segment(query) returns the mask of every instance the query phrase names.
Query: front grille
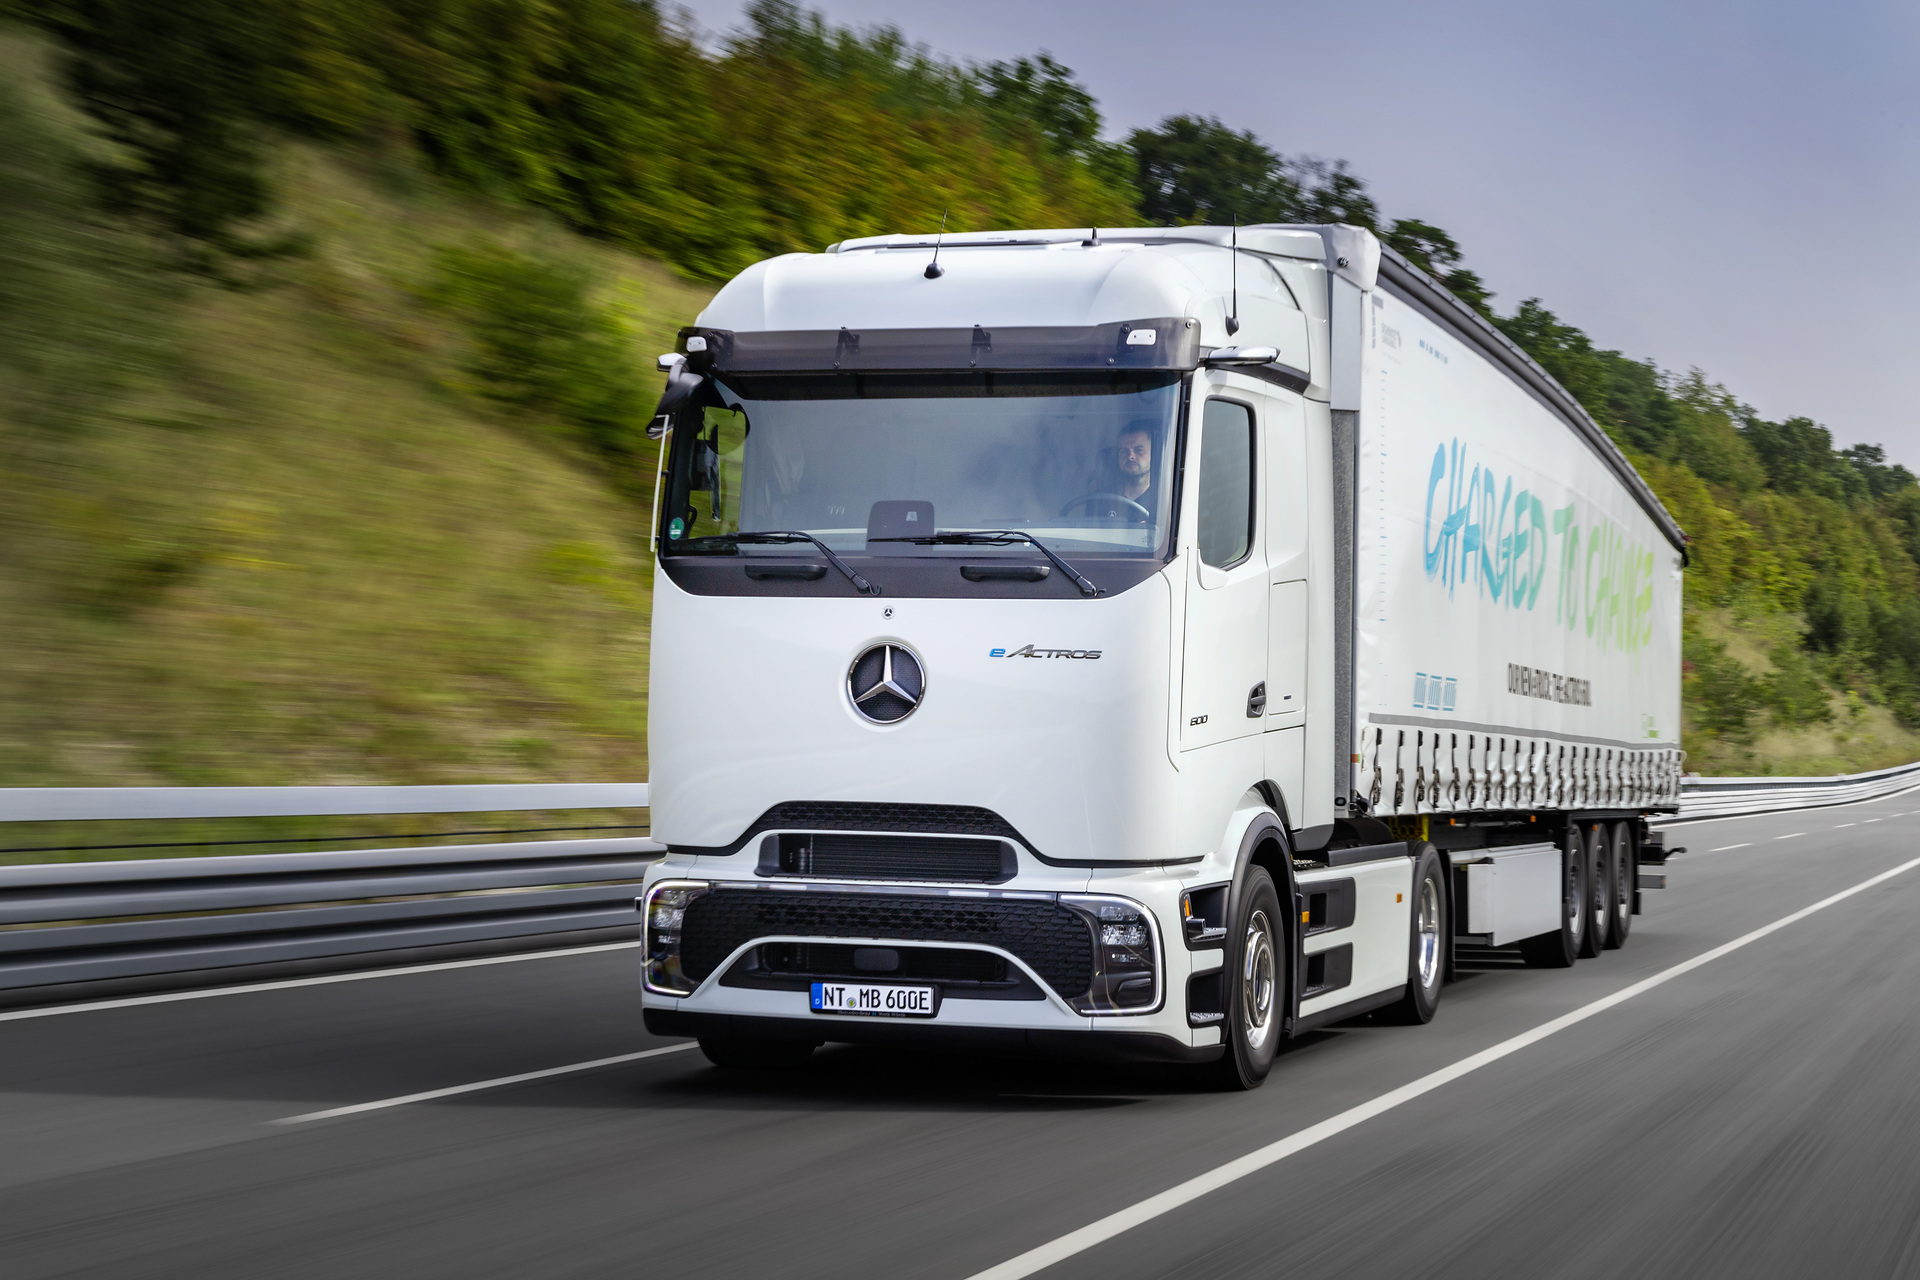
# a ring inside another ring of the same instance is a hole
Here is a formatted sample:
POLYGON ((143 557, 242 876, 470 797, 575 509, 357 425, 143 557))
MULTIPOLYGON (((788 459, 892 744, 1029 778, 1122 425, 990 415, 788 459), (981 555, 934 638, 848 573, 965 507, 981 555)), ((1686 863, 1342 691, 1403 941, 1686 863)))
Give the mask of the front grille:
POLYGON ((737 947, 761 937, 780 936, 970 943, 996 946, 1020 958, 1057 992, 1068 999, 1084 994, 1091 986, 1094 961, 1092 931, 1079 915, 1051 901, 897 894, 735 889, 719 888, 696 899, 686 907, 682 948, 683 970, 695 982, 704 980, 737 947))
POLYGON ((745 831, 734 848, 760 832, 782 830, 824 830, 926 833, 1006 838, 1027 844, 1009 822, 989 809, 974 806, 926 804, 798 801, 773 805, 745 831))
POLYGON ((1000 841, 983 839, 799 833, 767 838, 761 856, 761 875, 795 875, 858 880, 905 880, 998 883, 1011 879, 1019 870, 1012 846, 1000 841))

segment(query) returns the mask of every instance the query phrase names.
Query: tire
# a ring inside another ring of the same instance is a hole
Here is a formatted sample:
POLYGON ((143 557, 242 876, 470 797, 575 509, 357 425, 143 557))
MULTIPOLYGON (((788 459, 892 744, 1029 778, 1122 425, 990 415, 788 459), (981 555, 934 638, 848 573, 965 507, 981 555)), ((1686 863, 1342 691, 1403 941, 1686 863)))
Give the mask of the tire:
POLYGON ((1271 877, 1265 869, 1254 865, 1248 871, 1229 927, 1223 979, 1226 1018, 1223 1027, 1225 1053, 1211 1066, 1216 1085, 1226 1090, 1251 1090, 1262 1085, 1271 1068, 1281 1036, 1290 974, 1279 900, 1271 877))
POLYGON ((701 1036, 698 1041, 701 1051, 713 1065, 727 1069, 765 1071, 791 1069, 806 1062, 817 1046, 816 1042, 794 1039, 742 1036, 701 1036))
POLYGON ((1521 952, 1526 965, 1536 968, 1570 968, 1581 953, 1588 917, 1586 904, 1588 863, 1584 840, 1578 826, 1569 824, 1562 859, 1562 895, 1561 928, 1521 942, 1521 952))
POLYGON ((1589 824, 1583 832, 1587 871, 1587 925, 1579 952, 1581 959, 1597 958, 1607 946, 1611 931, 1613 883, 1607 824, 1589 824))
POLYGON ((1407 990, 1401 1001, 1383 1011, 1383 1020, 1404 1025, 1420 1025, 1429 1022, 1435 1015, 1446 976, 1447 946, 1451 936, 1444 862, 1431 844, 1422 844, 1415 858, 1412 882, 1407 990))
POLYGON ((1631 931, 1634 894, 1637 870, 1632 841, 1627 822, 1611 823, 1609 846, 1613 887, 1611 928, 1606 946, 1616 949, 1624 945, 1631 931))

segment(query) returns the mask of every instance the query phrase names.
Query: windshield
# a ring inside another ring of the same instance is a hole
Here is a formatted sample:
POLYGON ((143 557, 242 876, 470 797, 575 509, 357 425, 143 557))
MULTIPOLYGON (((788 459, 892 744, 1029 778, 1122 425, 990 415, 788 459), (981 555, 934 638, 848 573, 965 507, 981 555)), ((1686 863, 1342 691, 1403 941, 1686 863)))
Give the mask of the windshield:
MULTIPOLYGON (((812 534, 839 552, 926 554, 905 539, 947 532, 1018 529, 1064 552, 1148 556, 1160 553, 1167 536, 1180 374, 1170 372, 1074 375, 985 372, 952 374, 865 374, 737 375, 714 386, 725 407, 688 411, 675 434, 698 422, 697 438, 676 441, 663 518, 668 552, 689 539, 740 532, 795 530, 812 534)), ((744 549, 782 554, 780 547, 744 549)))

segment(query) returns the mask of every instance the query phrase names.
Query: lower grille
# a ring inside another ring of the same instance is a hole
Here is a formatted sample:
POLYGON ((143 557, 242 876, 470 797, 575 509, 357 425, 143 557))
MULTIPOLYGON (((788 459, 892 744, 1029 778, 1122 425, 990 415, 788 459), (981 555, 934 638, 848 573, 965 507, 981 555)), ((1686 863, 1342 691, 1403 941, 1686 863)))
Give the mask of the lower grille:
POLYGON ((1001 883, 1013 878, 1018 869, 1013 847, 998 840, 874 835, 796 833, 767 838, 763 845, 759 871, 761 875, 801 875, 835 879, 944 881, 968 883, 1001 883))
POLYGON ((695 982, 704 980, 738 947, 759 938, 782 935, 805 937, 970 943, 996 946, 1018 957, 1065 999, 1082 995, 1091 987, 1094 961, 1092 932, 1084 920, 1069 909, 1050 901, 898 894, 734 889, 719 888, 696 899, 686 907, 682 947, 683 971, 695 982))
POLYGON ((875 981, 909 980, 954 983, 999 983, 1008 981, 1008 961, 990 952, 956 950, 947 948, 902 948, 886 954, 894 958, 894 968, 879 972, 857 964, 854 944, 770 943, 759 948, 760 969, 769 973, 875 981))

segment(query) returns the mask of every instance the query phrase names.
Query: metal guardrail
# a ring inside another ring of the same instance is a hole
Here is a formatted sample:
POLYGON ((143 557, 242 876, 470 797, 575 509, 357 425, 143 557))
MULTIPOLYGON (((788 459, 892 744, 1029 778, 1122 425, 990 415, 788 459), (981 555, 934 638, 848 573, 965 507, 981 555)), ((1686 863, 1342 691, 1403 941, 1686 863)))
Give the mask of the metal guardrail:
MULTIPOLYGON (((665 847, 637 836, 315 852, 0 866, 0 990, 358 955, 454 943, 537 943, 542 936, 632 926, 635 884, 665 847)), ((648 804, 647 784, 526 784, 494 786, 0 789, 0 823, 546 811, 641 808, 648 804)), ((1692 778, 1684 780, 1677 822, 1855 802, 1920 786, 1920 762, 1866 773, 1825 778, 1692 778)))
POLYGON ((330 816, 548 811, 648 807, 648 783, 630 784, 513 784, 410 786, 160 787, 89 788, 0 788, 0 822, 330 816))
POLYGON ((1891 795, 1920 785, 1920 762, 1873 771, 1820 778, 1778 777, 1720 778, 1683 778, 1679 815, 1666 821, 1685 821, 1713 817, 1727 817, 1851 803, 1891 795))
MULTIPOLYGON (((463 943, 498 943, 634 925, 635 884, 664 847, 648 839, 630 837, 0 866, 0 990, 160 975, 463 943)), ((549 811, 646 807, 646 784, 506 785, 507 786, 49 789, 0 789, 0 822, 549 811)))

